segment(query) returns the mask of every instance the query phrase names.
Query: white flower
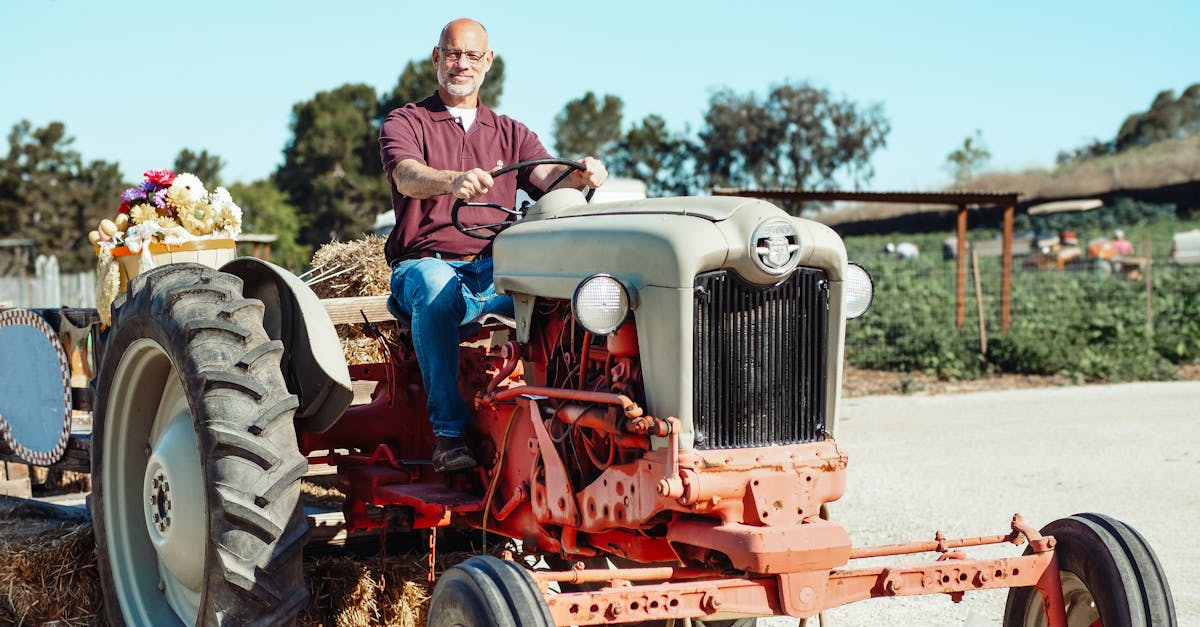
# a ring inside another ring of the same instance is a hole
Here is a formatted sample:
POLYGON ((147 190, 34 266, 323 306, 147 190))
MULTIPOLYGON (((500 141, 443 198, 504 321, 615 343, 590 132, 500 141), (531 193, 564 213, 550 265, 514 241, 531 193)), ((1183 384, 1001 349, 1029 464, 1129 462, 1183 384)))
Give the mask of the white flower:
POLYGON ((209 201, 215 212, 220 226, 235 232, 240 232, 242 217, 242 210, 233 200, 227 189, 219 186, 210 196, 209 201))
POLYGON ((183 173, 176 176, 167 193, 169 202, 177 207, 181 215, 187 210, 193 208, 207 199, 208 193, 199 178, 189 173, 183 173))
POLYGON ((202 202, 198 203, 187 209, 180 209, 179 214, 179 223, 193 234, 199 236, 211 234, 215 226, 214 222, 218 217, 206 197, 202 202))

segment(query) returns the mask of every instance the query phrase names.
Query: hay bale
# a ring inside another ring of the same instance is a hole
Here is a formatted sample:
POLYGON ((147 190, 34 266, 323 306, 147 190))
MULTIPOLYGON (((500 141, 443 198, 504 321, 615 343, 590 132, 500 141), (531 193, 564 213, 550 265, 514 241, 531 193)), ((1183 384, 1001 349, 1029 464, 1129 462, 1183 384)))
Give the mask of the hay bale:
POLYGON ((24 507, 6 499, 0 503, 0 582, 0 621, 11 621, 16 624, 44 624, 54 622, 64 625, 94 625, 100 613, 101 600, 92 528, 90 523, 47 517, 34 508, 24 507))
POLYGON ((386 261, 384 253, 386 238, 372 235, 365 238, 348 242, 333 242, 322 246, 314 253, 309 274, 310 285, 319 298, 334 298, 385 295, 389 293, 391 270, 386 261))
POLYGON ((309 603, 302 612, 298 621, 301 626, 317 626, 356 627, 372 625, 385 625, 401 627, 425 627, 424 611, 430 595, 424 565, 419 562, 390 560, 382 572, 377 561, 373 564, 361 559, 340 556, 316 559, 305 564, 305 577, 310 589, 309 603))
MULTIPOLYGON (((320 247, 314 254, 308 276, 314 293, 321 298, 335 298, 388 295, 390 291, 391 272, 384 255, 385 238, 372 235, 352 242, 333 242, 320 247)), ((348 365, 382 363, 388 360, 388 351, 398 345, 400 332, 398 324, 391 322, 376 323, 377 333, 365 331, 361 325, 342 325, 337 329, 348 365)))

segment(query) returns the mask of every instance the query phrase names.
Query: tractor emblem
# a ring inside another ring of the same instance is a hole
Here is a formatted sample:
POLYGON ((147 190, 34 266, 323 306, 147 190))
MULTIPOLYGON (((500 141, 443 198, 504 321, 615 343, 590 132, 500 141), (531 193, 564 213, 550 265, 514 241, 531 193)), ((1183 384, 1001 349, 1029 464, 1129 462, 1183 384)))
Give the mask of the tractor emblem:
POLYGON ((771 274, 781 274, 790 270, 798 260, 800 247, 798 241, 798 235, 794 227, 790 222, 782 220, 773 220, 760 225, 754 232, 751 243, 752 256, 759 267, 771 274))

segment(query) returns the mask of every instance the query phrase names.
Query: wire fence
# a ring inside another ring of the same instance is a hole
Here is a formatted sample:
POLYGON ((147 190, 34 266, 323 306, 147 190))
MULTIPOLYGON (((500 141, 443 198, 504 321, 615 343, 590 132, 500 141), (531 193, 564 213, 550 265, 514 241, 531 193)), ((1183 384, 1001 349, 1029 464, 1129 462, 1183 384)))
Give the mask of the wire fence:
POLYGON ((968 374, 992 370, 1039 373, 1078 371, 1090 378, 1113 378, 1103 373, 1097 375, 1089 363, 1116 353, 1154 352, 1167 362, 1193 362, 1200 353, 1200 267, 1180 267, 1164 255, 1108 260, 1089 258, 1084 253, 1070 263, 1060 264, 1051 256, 1024 255, 1014 258, 1011 278, 1010 327, 1002 330, 1002 265, 1000 257, 968 258, 960 300, 957 261, 950 255, 905 259, 883 253, 867 256, 866 264, 876 281, 876 299, 866 317, 848 322, 846 353, 851 364, 885 369, 935 371, 942 374, 968 374))

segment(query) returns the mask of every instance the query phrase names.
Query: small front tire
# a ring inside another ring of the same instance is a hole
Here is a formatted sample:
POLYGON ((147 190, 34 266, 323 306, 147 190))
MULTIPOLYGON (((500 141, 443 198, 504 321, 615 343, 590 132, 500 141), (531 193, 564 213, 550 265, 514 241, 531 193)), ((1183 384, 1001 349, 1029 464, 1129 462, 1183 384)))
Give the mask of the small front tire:
POLYGON ((470 627, 486 625, 497 627, 553 627, 554 623, 547 605, 531 575, 519 564, 489 556, 475 556, 451 568, 437 580, 430 602, 427 627, 470 627))
MULTIPOLYGON (((1153 551, 1139 533, 1124 523, 1100 514, 1084 513, 1051 522, 1040 531, 1044 535, 1054 537, 1066 611, 1068 627, 1088 627, 1099 624, 1109 627, 1171 627, 1177 624, 1172 596, 1164 573, 1153 551)), ((1047 623, 1041 593, 1034 587, 1010 589, 1004 615, 1004 627, 1045 627, 1047 623)))

